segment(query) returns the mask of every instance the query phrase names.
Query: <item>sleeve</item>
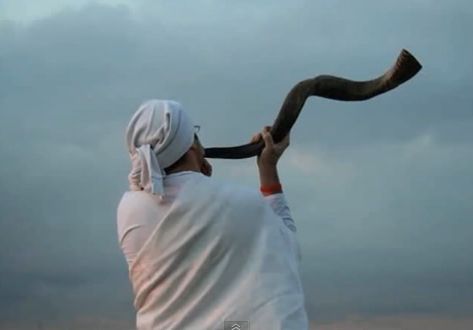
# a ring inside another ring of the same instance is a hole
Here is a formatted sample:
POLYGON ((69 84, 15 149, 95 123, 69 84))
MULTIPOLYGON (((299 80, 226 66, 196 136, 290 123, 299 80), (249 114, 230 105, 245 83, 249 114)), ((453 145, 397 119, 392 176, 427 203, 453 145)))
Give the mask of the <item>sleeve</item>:
POLYGON ((149 236, 152 229, 152 224, 156 216, 151 204, 150 205, 147 193, 144 193, 138 192, 126 192, 119 203, 117 210, 117 228, 119 245, 129 265, 130 265, 149 236))
POLYGON ((289 244, 297 260, 300 261, 302 257, 300 247, 296 235, 296 226, 294 221, 292 218, 287 202, 283 193, 279 193, 262 197, 269 203, 275 214, 281 218, 285 228, 283 235, 287 238, 289 244))
POLYGON ((289 207, 288 208, 287 202, 283 193, 274 194, 263 197, 269 204, 275 213, 281 218, 283 222, 291 231, 296 232, 296 226, 294 221, 292 218, 289 207))

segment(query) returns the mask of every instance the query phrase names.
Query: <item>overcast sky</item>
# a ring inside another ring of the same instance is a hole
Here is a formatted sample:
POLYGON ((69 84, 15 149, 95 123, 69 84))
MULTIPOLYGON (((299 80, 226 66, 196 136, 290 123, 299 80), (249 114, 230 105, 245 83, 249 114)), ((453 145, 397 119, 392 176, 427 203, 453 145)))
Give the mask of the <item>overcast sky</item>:
MULTIPOLYGON (((310 98, 292 132, 290 147, 280 162, 281 179, 297 226, 302 252, 302 270, 309 317, 317 329, 472 329, 473 320, 473 214, 473 44, 470 39, 473 28, 473 4, 468 0, 330 1, 307 0, 267 1, 168 1, 0 0, 0 329, 132 329, 134 313, 126 263, 117 244, 115 208, 126 187, 130 165, 124 144, 125 125, 141 102, 150 98, 177 99, 201 126, 201 139, 207 147, 241 144, 274 119, 287 92, 298 81, 320 74, 331 74, 359 80, 373 78, 388 69, 402 48, 408 48, 425 67, 414 79, 394 91, 367 102, 349 103, 310 98)), ((254 159, 235 161, 213 160, 215 179, 259 187, 254 159)))

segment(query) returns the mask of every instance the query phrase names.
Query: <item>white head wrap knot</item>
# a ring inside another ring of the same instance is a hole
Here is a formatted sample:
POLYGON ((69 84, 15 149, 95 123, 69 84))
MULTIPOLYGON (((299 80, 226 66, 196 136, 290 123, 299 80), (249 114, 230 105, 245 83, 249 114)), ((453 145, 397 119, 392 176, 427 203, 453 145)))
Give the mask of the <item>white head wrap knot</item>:
POLYGON ((126 141, 132 164, 132 168, 128 177, 131 190, 144 190, 153 194, 163 195, 163 178, 165 175, 164 169, 174 163, 188 151, 194 141, 194 126, 191 120, 183 110, 181 104, 175 101, 163 100, 152 100, 144 102, 135 113, 129 123, 126 130, 126 141))

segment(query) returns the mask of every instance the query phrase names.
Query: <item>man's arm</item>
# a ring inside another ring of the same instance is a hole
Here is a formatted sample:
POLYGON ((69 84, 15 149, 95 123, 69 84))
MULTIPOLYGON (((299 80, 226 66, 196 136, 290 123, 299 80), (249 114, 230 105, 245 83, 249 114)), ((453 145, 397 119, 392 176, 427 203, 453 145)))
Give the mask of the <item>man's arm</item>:
POLYGON ((262 193, 275 213, 280 217, 281 217, 284 223, 291 231, 295 232, 296 228, 286 201, 282 192, 282 188, 279 177, 277 168, 277 164, 280 158, 289 145, 289 135, 284 138, 280 143, 275 144, 270 133, 271 127, 267 126, 260 133, 256 134, 252 137, 251 142, 257 142, 262 139, 265 141, 265 146, 257 160, 261 189, 262 193))
POLYGON ((260 133, 256 134, 252 137, 251 142, 257 142, 263 139, 265 143, 265 146, 261 153, 257 158, 257 162, 260 180, 261 190, 265 196, 283 192, 282 189, 277 169, 277 163, 284 152, 289 145, 289 134, 279 143, 275 144, 270 133, 271 127, 267 125, 260 133))
MULTIPOLYGON (((266 126, 262 132, 254 135, 251 142, 257 142, 261 139, 265 141, 265 146, 257 160, 261 189, 264 198, 269 204, 275 213, 280 217, 287 228, 294 233, 296 232, 296 227, 282 190, 277 168, 277 164, 280 158, 289 145, 289 134, 279 143, 275 144, 269 132, 272 127, 266 126)), ((287 235, 288 239, 292 242, 292 246, 297 260, 301 261, 301 255, 300 248, 295 235, 287 235)))

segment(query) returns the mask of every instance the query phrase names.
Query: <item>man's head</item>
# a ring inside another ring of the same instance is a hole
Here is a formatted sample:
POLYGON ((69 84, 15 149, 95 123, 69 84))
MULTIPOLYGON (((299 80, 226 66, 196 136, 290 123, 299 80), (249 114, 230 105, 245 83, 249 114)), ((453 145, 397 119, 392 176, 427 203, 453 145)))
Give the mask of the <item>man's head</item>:
POLYGON ((204 148, 201 143, 196 132, 194 135, 194 139, 192 144, 184 155, 180 157, 177 161, 168 167, 164 169, 167 175, 169 174, 187 170, 194 171, 202 171, 202 169, 207 162, 204 157, 205 156, 205 152, 204 148))
POLYGON ((130 189, 135 190, 144 190, 158 194, 163 194, 162 178, 166 173, 165 168, 170 172, 175 172, 179 170, 199 170, 205 162, 204 155, 204 150, 197 137, 194 124, 178 102, 165 100, 151 100, 142 104, 135 113, 127 126, 126 135, 126 142, 132 163, 132 170, 129 175, 130 189))

